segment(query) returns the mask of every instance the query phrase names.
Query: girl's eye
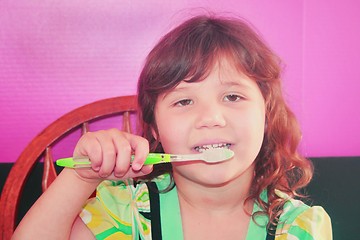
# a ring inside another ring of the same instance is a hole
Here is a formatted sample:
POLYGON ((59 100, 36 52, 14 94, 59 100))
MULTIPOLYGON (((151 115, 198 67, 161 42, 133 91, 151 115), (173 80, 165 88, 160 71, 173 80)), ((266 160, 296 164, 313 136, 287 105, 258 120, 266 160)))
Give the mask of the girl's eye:
POLYGON ((235 102, 241 100, 242 98, 241 96, 234 94, 229 94, 231 95, 226 95, 224 99, 226 100, 224 101, 235 102))
POLYGON ((194 102, 190 99, 184 99, 182 100, 181 100, 175 103, 174 105, 177 106, 182 106, 180 107, 190 105, 194 102))

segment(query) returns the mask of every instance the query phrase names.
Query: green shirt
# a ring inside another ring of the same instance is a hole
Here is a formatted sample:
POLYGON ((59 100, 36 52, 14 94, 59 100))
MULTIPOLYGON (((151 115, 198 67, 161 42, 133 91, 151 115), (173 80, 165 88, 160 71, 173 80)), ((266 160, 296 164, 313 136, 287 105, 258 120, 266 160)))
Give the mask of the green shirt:
MULTIPOLYGON (((105 181, 100 184, 97 189, 97 194, 95 198, 89 199, 80 215, 83 221, 93 233, 97 239, 135 239, 150 240, 153 236, 161 236, 165 240, 183 240, 183 233, 179 202, 176 187, 169 192, 157 194, 153 191, 149 190, 149 184, 141 183, 135 186, 132 180, 125 181, 105 181), (154 226, 150 225, 153 221, 154 226)), ((287 199, 276 232, 275 240, 295 239, 306 240, 316 239, 317 240, 332 240, 331 220, 323 208, 318 206, 310 207, 298 200, 291 199, 284 193, 277 191, 277 196, 287 199)), ((267 234, 266 227, 268 220, 267 216, 260 215, 255 218, 255 222, 251 219, 249 225, 246 240, 265 239, 267 234)), ((169 175, 163 175, 156 180, 152 186, 161 190, 166 188, 169 183, 169 175)), ((258 204, 254 203, 253 213, 261 210, 258 204)), ((262 192, 261 198, 266 201, 266 192, 262 192)), ((160 240, 157 237, 153 240, 160 240)))

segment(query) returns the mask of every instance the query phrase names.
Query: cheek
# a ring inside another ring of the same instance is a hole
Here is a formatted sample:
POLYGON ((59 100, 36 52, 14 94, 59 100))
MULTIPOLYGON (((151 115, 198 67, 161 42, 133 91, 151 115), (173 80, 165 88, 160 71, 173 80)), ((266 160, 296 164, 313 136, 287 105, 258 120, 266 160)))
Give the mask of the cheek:
POLYGON ((249 124, 248 122, 249 130, 254 136, 254 137, 258 139, 258 138, 262 139, 264 135, 265 127, 265 114, 263 111, 259 111, 254 113, 252 118, 249 119, 249 124))
POLYGON ((260 115, 257 120, 258 121, 253 121, 257 124, 250 125, 252 126, 250 132, 253 143, 253 149, 256 154, 257 155, 260 150, 263 143, 265 127, 265 115, 260 115))
POLYGON ((175 153, 178 148, 179 143, 183 143, 186 141, 186 137, 189 133, 185 130, 186 128, 185 124, 184 122, 180 122, 179 120, 175 118, 170 117, 168 118, 161 118, 157 119, 157 123, 159 135, 159 140, 161 143, 163 147, 165 152, 168 152, 175 153))
POLYGON ((258 151, 259 152, 263 142, 265 126, 265 115, 263 111, 259 111, 257 112, 253 112, 248 115, 248 118, 241 118, 240 116, 238 122, 233 124, 238 124, 238 126, 236 134, 240 137, 242 144, 241 143, 242 148, 247 149, 246 151, 251 152, 257 155, 258 151))

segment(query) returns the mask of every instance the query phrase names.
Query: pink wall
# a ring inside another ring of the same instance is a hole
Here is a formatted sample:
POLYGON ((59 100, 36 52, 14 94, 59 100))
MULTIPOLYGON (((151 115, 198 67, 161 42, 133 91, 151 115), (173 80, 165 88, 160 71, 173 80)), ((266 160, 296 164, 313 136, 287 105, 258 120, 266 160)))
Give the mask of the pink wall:
MULTIPOLYGON (((360 155, 359 132, 360 112, 357 106, 360 102, 359 87, 360 66, 360 30, 358 26, 360 5, 357 0, 333 1, 325 0, 313 1, 307 0, 290 1, 284 0, 272 1, 234 0, 219 1, 215 0, 172 1, 162 0, 113 0, 93 1, 77 0, 55 1, 23 0, 2 0, 0 4, 0 72, 1 154, 0 162, 13 162, 30 140, 52 121, 69 111, 84 104, 100 99, 119 95, 134 94, 136 90, 136 81, 146 54, 160 37, 181 20, 191 14, 201 12, 200 7, 218 11, 233 12, 251 21, 286 64, 284 75, 284 85, 288 100, 298 117, 303 129, 302 151, 309 156, 345 156, 360 155)), ((71 150, 60 147, 57 154, 64 157, 71 154, 71 150)), ((74 145, 74 140, 67 144, 74 145)))

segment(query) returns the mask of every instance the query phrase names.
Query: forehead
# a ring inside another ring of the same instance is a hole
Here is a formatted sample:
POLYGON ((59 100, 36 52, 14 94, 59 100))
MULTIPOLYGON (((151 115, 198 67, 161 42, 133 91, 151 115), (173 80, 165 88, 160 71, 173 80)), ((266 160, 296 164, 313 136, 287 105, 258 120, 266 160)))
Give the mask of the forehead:
POLYGON ((202 82, 209 78, 215 78, 219 80, 222 85, 252 85, 257 82, 242 71, 242 67, 234 60, 228 57, 221 57, 213 62, 210 66, 207 72, 202 75, 201 77, 196 79, 192 76, 186 78, 179 82, 172 90, 180 88, 185 85, 196 82, 202 82))

